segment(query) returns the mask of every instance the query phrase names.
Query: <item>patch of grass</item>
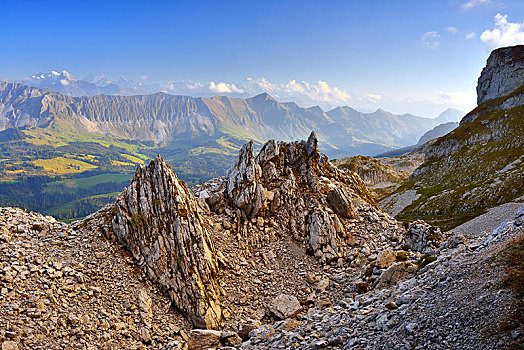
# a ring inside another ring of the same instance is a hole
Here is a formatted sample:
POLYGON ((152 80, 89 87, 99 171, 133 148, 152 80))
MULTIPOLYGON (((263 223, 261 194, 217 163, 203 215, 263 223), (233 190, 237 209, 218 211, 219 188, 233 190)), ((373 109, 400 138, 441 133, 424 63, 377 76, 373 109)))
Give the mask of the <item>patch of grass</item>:
POLYGON ((37 159, 32 162, 35 166, 39 166, 44 168, 44 170, 53 174, 60 175, 71 173, 78 173, 97 168, 96 166, 76 159, 67 158, 63 157, 55 157, 57 158, 45 159, 37 159))
POLYGON ((396 261, 407 261, 407 260, 410 255, 410 253, 406 251, 399 251, 401 252, 397 252, 396 257, 396 261))
POLYGON ((421 269, 428 265, 429 264, 437 260, 437 258, 428 254, 424 254, 419 260, 417 263, 417 264, 421 269))

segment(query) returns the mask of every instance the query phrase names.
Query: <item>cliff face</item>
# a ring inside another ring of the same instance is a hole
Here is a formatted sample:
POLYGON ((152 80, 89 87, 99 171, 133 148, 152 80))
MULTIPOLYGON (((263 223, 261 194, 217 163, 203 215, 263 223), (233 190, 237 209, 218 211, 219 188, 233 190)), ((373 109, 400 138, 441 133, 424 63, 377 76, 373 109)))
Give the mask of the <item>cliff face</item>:
POLYGON ((450 228, 470 218, 480 214, 489 208, 515 199, 524 195, 524 141, 522 137, 524 130, 524 82, 520 73, 524 63, 523 46, 499 49, 492 53, 479 81, 479 101, 485 101, 464 117, 457 129, 427 145, 425 149, 425 161, 392 197, 401 198, 403 194, 410 194, 411 201, 406 202, 403 209, 397 217, 405 220, 423 218, 428 221, 438 222, 443 228, 450 228))
POLYGON ((486 65, 481 74, 478 80, 477 89, 477 104, 481 104, 487 101, 504 96, 524 85, 524 45, 517 45, 519 46, 508 47, 497 49, 491 52, 486 65))

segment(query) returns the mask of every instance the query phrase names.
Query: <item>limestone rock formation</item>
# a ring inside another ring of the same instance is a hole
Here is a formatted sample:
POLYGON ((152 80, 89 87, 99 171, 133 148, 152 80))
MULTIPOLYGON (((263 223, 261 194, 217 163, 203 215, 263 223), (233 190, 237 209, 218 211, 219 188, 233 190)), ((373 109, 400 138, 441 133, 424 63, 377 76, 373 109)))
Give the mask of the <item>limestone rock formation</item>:
POLYGON ((281 231, 299 242, 304 242, 320 262, 335 262, 347 256, 355 242, 354 235, 359 235, 372 227, 362 223, 369 213, 383 225, 383 232, 387 237, 380 245, 385 242, 398 244, 402 238, 402 228, 386 217, 376 205, 359 176, 353 172, 344 172, 331 165, 326 156, 320 153, 316 134, 312 132, 307 141, 285 143, 269 140, 255 157, 252 141, 248 143, 241 150, 236 164, 224 179, 216 179, 192 189, 196 197, 204 199, 212 210, 220 213, 226 210, 242 223, 239 234, 246 237, 246 241, 256 238, 249 231, 249 220, 270 216, 277 223, 281 231))
POLYGON ((411 250, 419 252, 425 252, 429 250, 438 248, 440 244, 444 241, 444 236, 439 228, 428 224, 421 220, 418 220, 409 224, 408 231, 406 237, 406 243, 410 248, 411 250))
POLYGON ((504 96, 524 85, 524 45, 517 45, 517 46, 501 48, 492 51, 482 72, 478 80, 477 91, 477 102, 479 105, 489 100, 504 96))
MULTIPOLYGON (((220 290, 217 280, 217 259, 212 242, 199 214, 197 202, 183 181, 178 180, 174 172, 159 155, 149 165, 138 167, 134 178, 126 189, 119 196, 115 204, 105 209, 99 215, 110 222, 109 235, 114 235, 121 242, 152 281, 156 282, 165 290, 176 307, 184 313, 195 326, 202 328, 213 328, 218 326, 221 316, 221 312, 219 300, 220 290)), ((87 218, 88 223, 93 218, 87 218)))

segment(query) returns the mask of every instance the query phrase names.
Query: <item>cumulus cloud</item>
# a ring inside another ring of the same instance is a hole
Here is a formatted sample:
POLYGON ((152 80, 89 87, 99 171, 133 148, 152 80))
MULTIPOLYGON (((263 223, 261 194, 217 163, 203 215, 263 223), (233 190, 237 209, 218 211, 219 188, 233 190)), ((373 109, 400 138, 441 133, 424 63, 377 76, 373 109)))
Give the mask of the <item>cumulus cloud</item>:
POLYGON ((475 34, 474 32, 470 32, 466 34, 465 37, 466 40, 470 40, 475 38, 475 34))
POLYGON ((209 90, 213 92, 220 93, 242 93, 245 91, 241 89, 240 89, 233 84, 230 84, 221 82, 217 84, 214 82, 210 82, 209 86, 209 90))
POLYGON ((332 87, 325 81, 320 80, 315 84, 308 83, 304 81, 298 82, 296 80, 292 80, 275 91, 282 90, 286 94, 290 96, 304 95, 315 101, 334 103, 347 103, 351 98, 350 94, 344 90, 337 87, 332 87))
POLYGON ((495 48, 520 44, 524 44, 524 22, 520 23, 512 23, 507 20, 508 16, 499 13, 494 17, 495 27, 493 30, 486 30, 481 34, 480 38, 487 50, 490 51, 495 48))
POLYGON ((422 35, 422 44, 428 48, 432 50, 436 50, 440 45, 440 34, 434 31, 428 31, 422 35))
POLYGON ((456 27, 450 26, 446 28, 447 31, 453 34, 457 34, 459 31, 456 27))
POLYGON ((464 3, 461 6, 463 10, 467 10, 471 9, 480 5, 486 5, 491 3, 491 0, 469 0, 464 3))
POLYGON ((66 79, 61 79, 60 82, 60 84, 65 86, 69 85, 69 81, 66 79))

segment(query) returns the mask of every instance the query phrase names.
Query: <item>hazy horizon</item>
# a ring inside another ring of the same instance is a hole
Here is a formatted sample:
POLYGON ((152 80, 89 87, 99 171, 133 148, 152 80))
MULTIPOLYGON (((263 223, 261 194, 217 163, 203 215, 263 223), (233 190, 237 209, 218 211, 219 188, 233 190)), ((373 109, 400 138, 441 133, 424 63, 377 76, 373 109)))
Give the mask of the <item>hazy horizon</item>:
POLYGON ((26 2, 6 1, 1 5, 0 18, 4 24, 0 30, 0 44, 5 53, 0 57, 0 80, 22 81, 37 73, 65 69, 79 79, 101 72, 112 81, 124 76, 145 86, 161 86, 160 90, 172 94, 209 97, 215 95, 246 97, 266 92, 281 101, 292 101, 304 107, 320 105, 324 110, 346 105, 364 112, 371 112, 380 108, 398 114, 408 113, 433 118, 449 107, 467 112, 476 105, 475 88, 478 76, 490 51, 495 48, 524 42, 524 17, 524 2, 513 0, 451 0, 433 3, 410 1, 398 3, 289 1, 284 3, 268 1, 262 3, 230 1, 217 3, 208 1, 143 3, 131 1, 72 3, 30 1, 26 2))

